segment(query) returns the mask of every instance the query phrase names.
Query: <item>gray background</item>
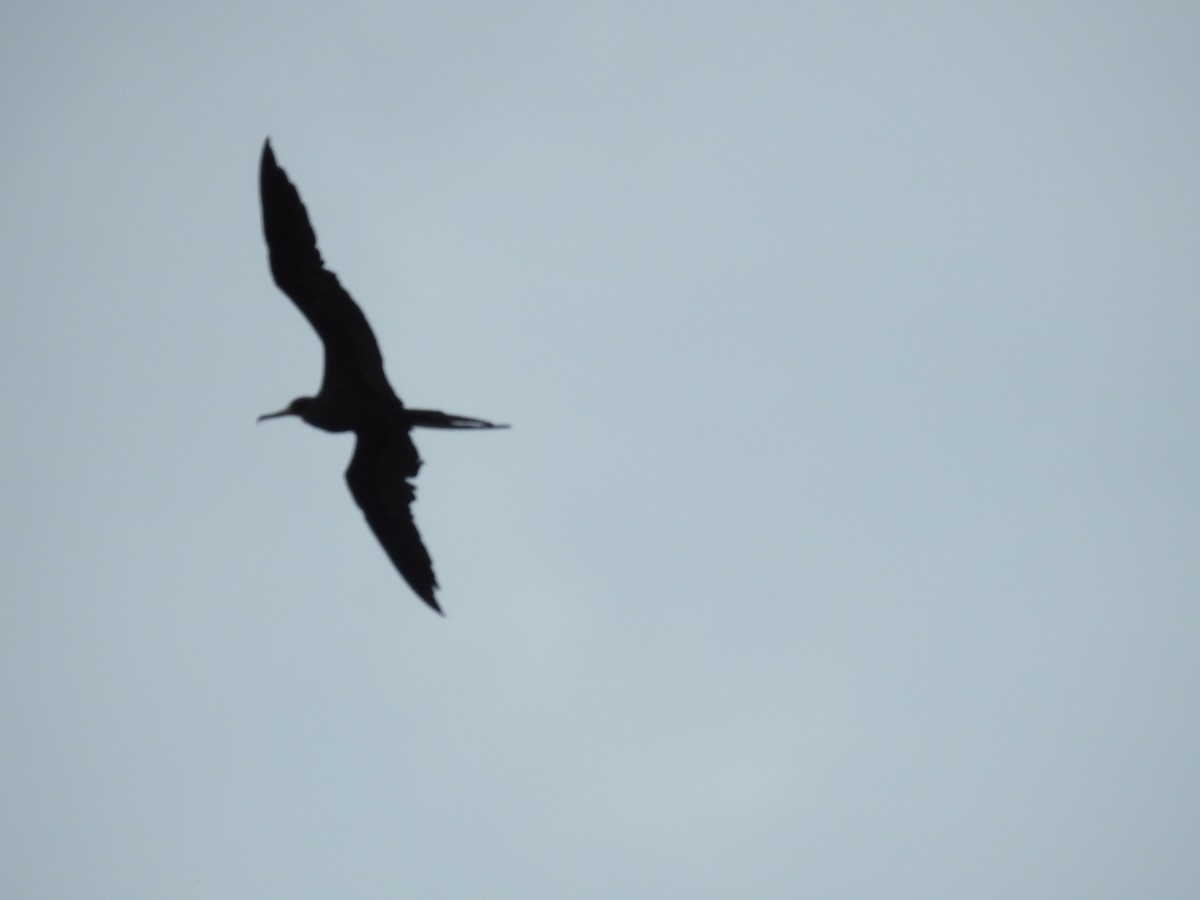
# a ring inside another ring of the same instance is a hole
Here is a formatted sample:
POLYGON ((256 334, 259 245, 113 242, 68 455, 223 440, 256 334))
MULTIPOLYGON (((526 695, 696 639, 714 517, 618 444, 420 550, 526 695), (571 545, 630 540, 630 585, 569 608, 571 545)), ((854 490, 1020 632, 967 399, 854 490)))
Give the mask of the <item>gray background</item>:
POLYGON ((9 3, 0 17, 0 318, 0 716, 0 895, 16 898, 1107 898, 1200 896, 1199 425, 1200 9, 1193 3, 739 3, 9 3), (514 423, 509 433, 418 433, 425 459, 416 516, 438 566, 447 620, 428 612, 392 571, 341 481, 352 439, 254 418, 318 387, 321 350, 309 327, 268 279, 256 194, 257 155, 267 134, 311 209, 326 259, 365 308, 405 401, 514 423))

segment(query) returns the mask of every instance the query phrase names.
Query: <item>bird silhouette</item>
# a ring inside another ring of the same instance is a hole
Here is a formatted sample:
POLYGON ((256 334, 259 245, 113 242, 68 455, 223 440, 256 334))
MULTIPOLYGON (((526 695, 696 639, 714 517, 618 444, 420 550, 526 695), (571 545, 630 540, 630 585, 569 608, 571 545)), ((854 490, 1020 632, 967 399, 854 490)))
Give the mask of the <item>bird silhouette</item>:
POLYGON ((285 409, 258 417, 258 421, 292 415, 315 427, 330 432, 355 432, 356 446, 345 475, 349 490, 390 560, 417 595, 436 612, 443 614, 434 594, 438 586, 430 556, 415 525, 411 508, 416 493, 412 480, 423 464, 410 433, 413 427, 452 429, 492 429, 509 427, 469 417, 405 407, 387 380, 378 343, 361 309, 323 263, 308 214, 295 186, 277 163, 268 139, 264 144, 260 169, 260 190, 264 230, 273 279, 315 329, 324 346, 323 380, 316 396, 295 398, 285 409))

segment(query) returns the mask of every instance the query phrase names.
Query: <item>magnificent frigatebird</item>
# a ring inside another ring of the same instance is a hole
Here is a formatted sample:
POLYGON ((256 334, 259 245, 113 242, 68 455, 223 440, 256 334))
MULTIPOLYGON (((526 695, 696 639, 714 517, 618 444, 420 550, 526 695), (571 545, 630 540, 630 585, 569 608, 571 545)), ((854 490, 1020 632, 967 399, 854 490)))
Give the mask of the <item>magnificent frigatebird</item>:
POLYGON ((324 346, 324 376, 316 397, 299 397, 279 412, 263 415, 257 421, 294 414, 312 426, 331 432, 355 432, 356 447, 345 475, 351 493, 393 564, 418 596, 438 613, 443 613, 434 596, 437 585, 431 560, 414 523, 411 507, 416 492, 412 482, 422 463, 409 431, 414 427, 453 429, 484 429, 508 427, 469 417, 405 407, 387 381, 377 341, 362 311, 330 270, 325 269, 308 216, 297 190, 275 159, 268 139, 263 148, 260 171, 260 189, 264 229, 273 279, 314 327, 324 346))

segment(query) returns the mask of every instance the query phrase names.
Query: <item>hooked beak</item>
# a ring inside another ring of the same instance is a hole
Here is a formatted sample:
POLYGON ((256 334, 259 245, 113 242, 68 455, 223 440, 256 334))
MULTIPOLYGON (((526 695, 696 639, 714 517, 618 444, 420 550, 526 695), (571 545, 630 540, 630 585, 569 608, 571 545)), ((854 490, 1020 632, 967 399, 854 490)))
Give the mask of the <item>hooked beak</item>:
POLYGON ((265 420, 282 417, 289 415, 294 415, 290 408, 286 408, 280 411, 268 414, 263 414, 257 418, 256 422, 260 423, 265 420))

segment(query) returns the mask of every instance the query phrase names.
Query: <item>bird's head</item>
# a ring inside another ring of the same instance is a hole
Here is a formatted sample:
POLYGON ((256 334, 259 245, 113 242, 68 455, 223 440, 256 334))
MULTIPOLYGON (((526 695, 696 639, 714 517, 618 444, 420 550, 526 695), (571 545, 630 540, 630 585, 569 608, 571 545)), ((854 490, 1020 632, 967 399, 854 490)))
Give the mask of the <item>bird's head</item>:
POLYGON ((306 414, 313 404, 313 398, 309 397, 300 397, 295 399, 283 409, 277 412, 262 415, 258 417, 257 422, 275 418, 293 415, 306 420, 306 414))

